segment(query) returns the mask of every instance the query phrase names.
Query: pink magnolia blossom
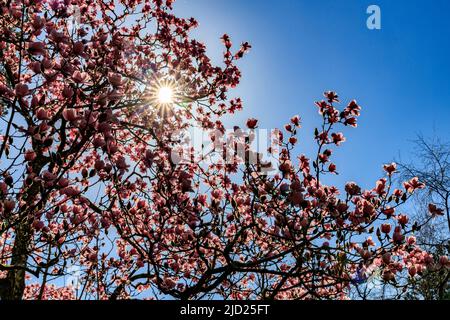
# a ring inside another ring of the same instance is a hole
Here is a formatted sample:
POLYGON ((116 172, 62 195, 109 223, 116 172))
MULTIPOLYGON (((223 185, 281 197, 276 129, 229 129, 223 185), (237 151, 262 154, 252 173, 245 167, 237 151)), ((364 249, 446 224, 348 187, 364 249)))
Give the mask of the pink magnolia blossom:
POLYGON ((258 126, 257 125, 258 120, 253 118, 251 118, 247 120, 247 127, 250 129, 254 129, 258 126))
POLYGON ((22 97, 28 95, 29 91, 28 85, 21 83, 20 83, 15 86, 15 92, 17 96, 22 97))

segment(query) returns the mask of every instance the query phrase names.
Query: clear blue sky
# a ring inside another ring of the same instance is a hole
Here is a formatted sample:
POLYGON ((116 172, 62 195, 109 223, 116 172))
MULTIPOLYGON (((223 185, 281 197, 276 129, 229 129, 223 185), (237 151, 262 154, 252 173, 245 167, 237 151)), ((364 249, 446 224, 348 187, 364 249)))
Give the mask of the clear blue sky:
POLYGON ((407 157, 412 146, 409 141, 419 132, 428 135, 436 134, 448 140, 450 112, 450 1, 441 0, 425 1, 403 1, 323 0, 319 1, 295 0, 270 1, 264 0, 176 0, 175 12, 183 17, 194 16, 201 23, 194 36, 207 44, 209 54, 219 60, 222 49, 219 37, 225 32, 230 34, 234 43, 249 41, 254 48, 240 64, 243 76, 240 87, 234 92, 244 99, 244 111, 234 117, 233 122, 243 124, 248 117, 256 117, 261 120, 260 127, 268 128, 281 127, 293 114, 300 114, 304 121, 299 152, 312 153, 311 137, 314 126, 319 124, 320 119, 313 104, 321 95, 324 90, 336 90, 345 102, 354 98, 362 105, 363 111, 358 128, 345 130, 348 141, 335 154, 336 163, 342 174, 337 179, 339 185, 351 179, 370 188, 382 173, 381 165, 394 159, 400 152, 403 158, 407 157), (369 30, 366 26, 366 7, 375 3, 381 7, 381 30, 369 30))

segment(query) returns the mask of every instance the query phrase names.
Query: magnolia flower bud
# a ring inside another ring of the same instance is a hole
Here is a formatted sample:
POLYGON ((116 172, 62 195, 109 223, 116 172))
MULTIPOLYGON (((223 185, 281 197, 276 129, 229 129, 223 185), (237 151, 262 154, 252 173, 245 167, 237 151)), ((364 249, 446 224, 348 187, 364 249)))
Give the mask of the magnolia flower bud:
POLYGON ((386 234, 389 234, 391 230, 391 225, 389 224, 382 224, 381 227, 381 231, 386 234))
POLYGON ((36 153, 32 150, 27 150, 24 154, 24 156, 25 160, 29 162, 29 161, 33 161, 36 157, 36 153))
POLYGON ((92 141, 94 147, 99 148, 99 147, 103 147, 106 143, 104 139, 100 137, 96 137, 93 141, 93 143, 92 141))
POLYGON ((5 211, 8 212, 12 212, 10 211, 14 210, 16 204, 14 200, 8 199, 9 200, 5 200, 3 204, 4 208, 5 211))
POLYGON ((258 120, 254 118, 249 118, 251 119, 248 119, 246 124, 249 129, 255 129, 257 126, 258 120))
POLYGON ((385 264, 389 264, 391 261, 391 254, 389 253, 385 253, 382 255, 382 259, 385 264))
POLYGON ((62 92, 63 97, 67 98, 71 98, 73 96, 74 92, 72 88, 68 86, 64 87, 64 88, 62 92))
POLYGON ((449 264, 449 260, 447 256, 441 256, 439 259, 439 263, 443 266, 447 266, 449 264))
POLYGON ((22 83, 20 83, 15 86, 15 92, 18 97, 22 97, 27 95, 29 93, 29 89, 27 85, 22 83))
POLYGON ((58 183, 59 186, 63 188, 67 187, 69 184, 69 180, 66 178, 61 178, 58 183))
POLYGON ((50 120, 48 111, 42 108, 39 108, 36 112, 36 118, 39 120, 50 120))
POLYGON ((415 266, 413 266, 415 265, 411 266, 408 270, 409 275, 412 277, 414 277, 417 272, 417 270, 415 266))

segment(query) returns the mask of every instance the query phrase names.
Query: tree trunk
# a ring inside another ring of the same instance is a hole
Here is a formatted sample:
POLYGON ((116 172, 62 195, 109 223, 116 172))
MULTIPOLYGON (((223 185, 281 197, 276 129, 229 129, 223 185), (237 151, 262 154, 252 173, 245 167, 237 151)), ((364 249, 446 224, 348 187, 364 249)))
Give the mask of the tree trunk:
MULTIPOLYGON (((8 271, 7 276, 0 289, 0 300, 21 300, 25 289, 25 277, 27 265, 27 261, 29 256, 33 233, 30 216, 34 216, 35 207, 31 214, 28 207, 31 204, 35 204, 36 197, 40 192, 40 186, 37 182, 29 186, 26 195, 27 196, 22 199, 27 203, 18 209, 19 220, 21 219, 15 229, 15 234, 14 245, 12 251, 11 265, 12 269, 8 271)), ((40 174, 45 162, 39 157, 33 164, 33 172, 38 175, 40 174)), ((39 200, 45 202, 43 198, 39 200)))
POLYGON ((11 265, 17 268, 9 271, 7 277, 7 287, 3 293, 2 300, 21 300, 22 298, 25 287, 25 270, 27 262, 30 242, 31 240, 31 230, 29 222, 27 221, 19 225, 16 230, 16 236, 12 253, 11 265))

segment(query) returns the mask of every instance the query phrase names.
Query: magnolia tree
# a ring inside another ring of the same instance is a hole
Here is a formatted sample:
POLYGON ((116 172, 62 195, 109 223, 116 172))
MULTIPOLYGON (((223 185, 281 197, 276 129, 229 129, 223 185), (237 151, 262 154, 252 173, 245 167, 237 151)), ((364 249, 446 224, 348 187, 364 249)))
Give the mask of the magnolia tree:
MULTIPOLYGON (((0 112, 1 116, 0 165, 0 299, 121 299, 133 297, 195 299, 209 298, 244 299, 345 299, 353 286, 357 286, 378 269, 381 278, 397 290, 404 289, 396 278, 402 276, 417 277, 426 270, 450 267, 446 256, 435 260, 415 244, 414 232, 420 225, 409 223, 407 214, 401 214, 398 208, 424 185, 415 177, 395 191, 391 184, 396 164, 385 165, 386 176, 377 181, 373 189, 364 190, 350 181, 342 191, 323 182, 323 176, 336 174, 337 168, 332 162, 332 149, 345 141, 339 126, 355 127, 361 108, 354 100, 341 108, 335 92, 326 92, 324 100, 316 103, 323 122, 314 132, 318 150, 312 157, 292 155, 301 120, 295 115, 283 129, 274 131, 268 150, 253 150, 252 145, 258 130, 257 119, 249 119, 245 130, 235 127, 228 136, 221 118, 243 108, 240 98, 227 98, 228 90, 238 84, 241 75, 235 64, 250 47, 246 42, 234 50, 229 36, 223 35, 224 52, 222 66, 213 65, 203 44, 189 37, 189 33, 197 24, 196 20, 179 18, 171 13, 172 0, 0 0, 0 112), (195 151, 186 138, 186 132, 193 128, 206 132, 202 145, 214 145, 215 154, 195 151), (263 160, 264 153, 277 156, 263 160)), ((441 209, 431 205, 430 217, 441 214, 441 209)))

